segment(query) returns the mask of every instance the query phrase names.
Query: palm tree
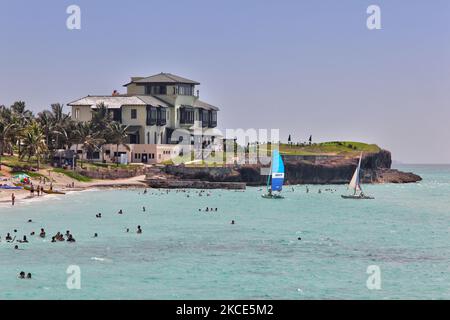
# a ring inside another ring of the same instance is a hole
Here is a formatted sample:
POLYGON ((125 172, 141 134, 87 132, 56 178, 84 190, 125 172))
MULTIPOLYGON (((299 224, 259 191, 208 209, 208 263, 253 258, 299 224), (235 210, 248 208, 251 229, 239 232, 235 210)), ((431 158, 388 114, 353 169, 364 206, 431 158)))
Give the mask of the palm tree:
MULTIPOLYGON (((92 124, 94 130, 99 133, 101 138, 102 138, 106 141, 108 140, 110 125, 113 121, 112 115, 109 111, 108 107, 103 103, 99 103, 93 111, 92 114, 91 124, 92 124)), ((104 160, 104 154, 103 143, 100 147, 101 151, 102 163, 104 160)))
POLYGON ((32 121, 25 131, 23 139, 23 146, 24 144, 23 152, 20 158, 22 160, 25 155, 28 156, 28 162, 33 155, 36 159, 37 163, 37 168, 39 171, 41 158, 48 150, 47 146, 45 142, 45 135, 42 129, 36 121, 32 121))
POLYGON ((128 140, 128 136, 127 132, 128 126, 122 125, 119 123, 114 121, 110 125, 109 135, 109 139, 112 143, 116 144, 116 155, 117 153, 116 160, 116 164, 118 167, 119 161, 119 146, 122 145, 127 149, 125 150, 130 150, 129 146, 127 144, 128 140))
POLYGON ((18 149, 19 157, 21 154, 21 139, 23 138, 24 130, 29 123, 33 120, 33 113, 29 110, 26 109, 26 105, 24 101, 16 101, 10 106, 12 117, 17 124, 17 131, 14 136, 14 143, 18 143, 18 149))
POLYGON ((11 108, 7 108, 4 106, 0 106, 0 121, 5 124, 3 131, 3 154, 5 151, 9 151, 10 155, 13 155, 13 146, 17 143, 21 130, 19 126, 19 121, 17 115, 13 113, 11 108), (11 126, 6 127, 9 123, 11 126))
POLYGON ((67 132, 69 127, 71 123, 70 115, 63 112, 63 104, 56 103, 51 105, 51 110, 46 110, 38 114, 38 120, 42 127, 46 135, 47 144, 51 150, 60 149, 64 147, 67 143, 68 136, 67 132))
POLYGON ((0 105, 0 171, 1 169, 1 157, 3 156, 5 147, 6 145, 10 146, 10 142, 9 139, 11 132, 13 132, 16 124, 8 121, 8 112, 6 108, 2 105, 1 107, 0 105))
POLYGON ((63 105, 58 103, 54 103, 56 104, 51 104, 50 118, 52 126, 52 132, 51 132, 55 139, 55 143, 54 148, 59 149, 63 147, 66 143, 65 136, 69 137, 63 133, 67 128, 70 122, 70 115, 63 112, 63 105))
MULTIPOLYGON (((101 138, 99 132, 94 131, 91 123, 85 122, 81 122, 77 124, 77 128, 74 133, 75 138, 74 138, 77 145, 76 152, 78 151, 78 144, 81 144, 83 149, 86 153, 89 161, 89 155, 92 155, 94 151, 98 149, 100 145, 104 143, 105 139, 101 138)), ((83 165, 81 161, 81 166, 83 169, 83 165)))

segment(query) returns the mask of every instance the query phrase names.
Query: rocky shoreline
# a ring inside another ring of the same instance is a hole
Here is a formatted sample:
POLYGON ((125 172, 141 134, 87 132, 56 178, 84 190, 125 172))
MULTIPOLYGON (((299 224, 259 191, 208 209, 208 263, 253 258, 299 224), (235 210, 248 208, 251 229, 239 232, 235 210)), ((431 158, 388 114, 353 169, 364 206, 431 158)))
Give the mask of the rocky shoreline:
MULTIPOLYGON (((347 184, 351 178, 357 165, 358 159, 354 157, 326 156, 284 156, 285 166, 285 178, 286 184, 347 184)), ((267 176, 261 175, 261 165, 246 165, 227 167, 203 167, 175 166, 169 165, 162 169, 173 180, 197 180, 213 182, 236 182, 245 183, 250 186, 257 186, 266 184, 267 176)), ((391 168, 392 163, 390 151, 382 150, 376 153, 368 153, 363 156, 361 168, 361 178, 363 183, 414 183, 422 180, 421 177, 413 173, 399 171, 391 168)))

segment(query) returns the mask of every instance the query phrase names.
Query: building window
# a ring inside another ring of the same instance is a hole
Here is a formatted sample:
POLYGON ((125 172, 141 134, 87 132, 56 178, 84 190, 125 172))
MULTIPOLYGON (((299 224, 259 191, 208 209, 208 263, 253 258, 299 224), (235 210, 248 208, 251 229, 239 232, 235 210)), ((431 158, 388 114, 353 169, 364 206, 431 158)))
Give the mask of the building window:
POLYGON ((167 93, 167 87, 163 85, 147 85, 145 88, 145 90, 146 94, 155 95, 166 95, 167 93))
POLYGON ((122 110, 120 109, 110 109, 109 111, 112 116, 112 118, 113 120, 118 122, 121 123, 122 121, 122 113, 121 115, 122 110))
POLYGON ((199 110, 200 114, 200 121, 202 122, 202 126, 204 127, 208 127, 209 123, 209 111, 204 109, 201 109, 199 110))
POLYGON ((131 109, 131 119, 137 119, 137 110, 135 109, 131 109))
POLYGON ((158 108, 157 113, 157 125, 162 126, 166 125, 166 112, 165 108, 158 108))
POLYGON ((147 111, 146 124, 149 126, 155 125, 157 122, 157 117, 158 111, 156 107, 148 106, 147 107, 147 111))
POLYGON ((75 119, 79 119, 80 115, 80 109, 78 108, 76 109, 75 110, 75 119))
POLYGON ((147 144, 150 144, 150 132, 147 132, 147 144))
POLYGON ((209 127, 212 127, 213 128, 217 126, 217 111, 211 110, 213 111, 209 111, 209 127))
POLYGON ((188 85, 179 85, 177 90, 179 95, 186 95, 193 96, 194 90, 194 86, 188 85))
POLYGON ((194 124, 194 119, 195 113, 193 107, 183 106, 179 109, 180 111, 180 124, 194 124))

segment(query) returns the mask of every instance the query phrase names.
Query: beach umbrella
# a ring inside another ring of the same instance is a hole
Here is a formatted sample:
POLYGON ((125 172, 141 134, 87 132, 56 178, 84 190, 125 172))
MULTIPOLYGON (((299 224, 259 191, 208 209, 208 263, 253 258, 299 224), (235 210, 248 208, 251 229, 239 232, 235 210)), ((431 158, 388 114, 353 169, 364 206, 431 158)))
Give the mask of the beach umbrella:
POLYGON ((22 173, 21 174, 17 174, 13 176, 13 178, 18 180, 22 183, 29 184, 30 182, 30 176, 26 174, 22 173))
POLYGON ((18 179, 29 179, 30 177, 29 175, 22 173, 21 174, 17 174, 13 176, 13 178, 18 179))

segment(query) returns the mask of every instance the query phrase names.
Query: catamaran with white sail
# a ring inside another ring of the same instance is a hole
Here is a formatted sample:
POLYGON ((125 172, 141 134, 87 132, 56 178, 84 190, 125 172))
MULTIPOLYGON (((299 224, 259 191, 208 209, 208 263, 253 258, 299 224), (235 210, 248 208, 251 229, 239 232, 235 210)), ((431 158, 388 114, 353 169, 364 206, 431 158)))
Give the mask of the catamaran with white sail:
POLYGON ((284 178, 285 170, 283 161, 281 156, 278 150, 274 150, 272 153, 272 161, 270 174, 267 181, 267 194, 262 195, 263 198, 270 199, 282 199, 283 197, 281 194, 284 178))
POLYGON ((341 195, 342 198, 347 199, 375 199, 372 197, 368 196, 364 194, 361 188, 360 177, 361 166, 362 156, 362 152, 359 159, 358 165, 348 186, 348 190, 353 190, 353 194, 351 195, 341 195))

